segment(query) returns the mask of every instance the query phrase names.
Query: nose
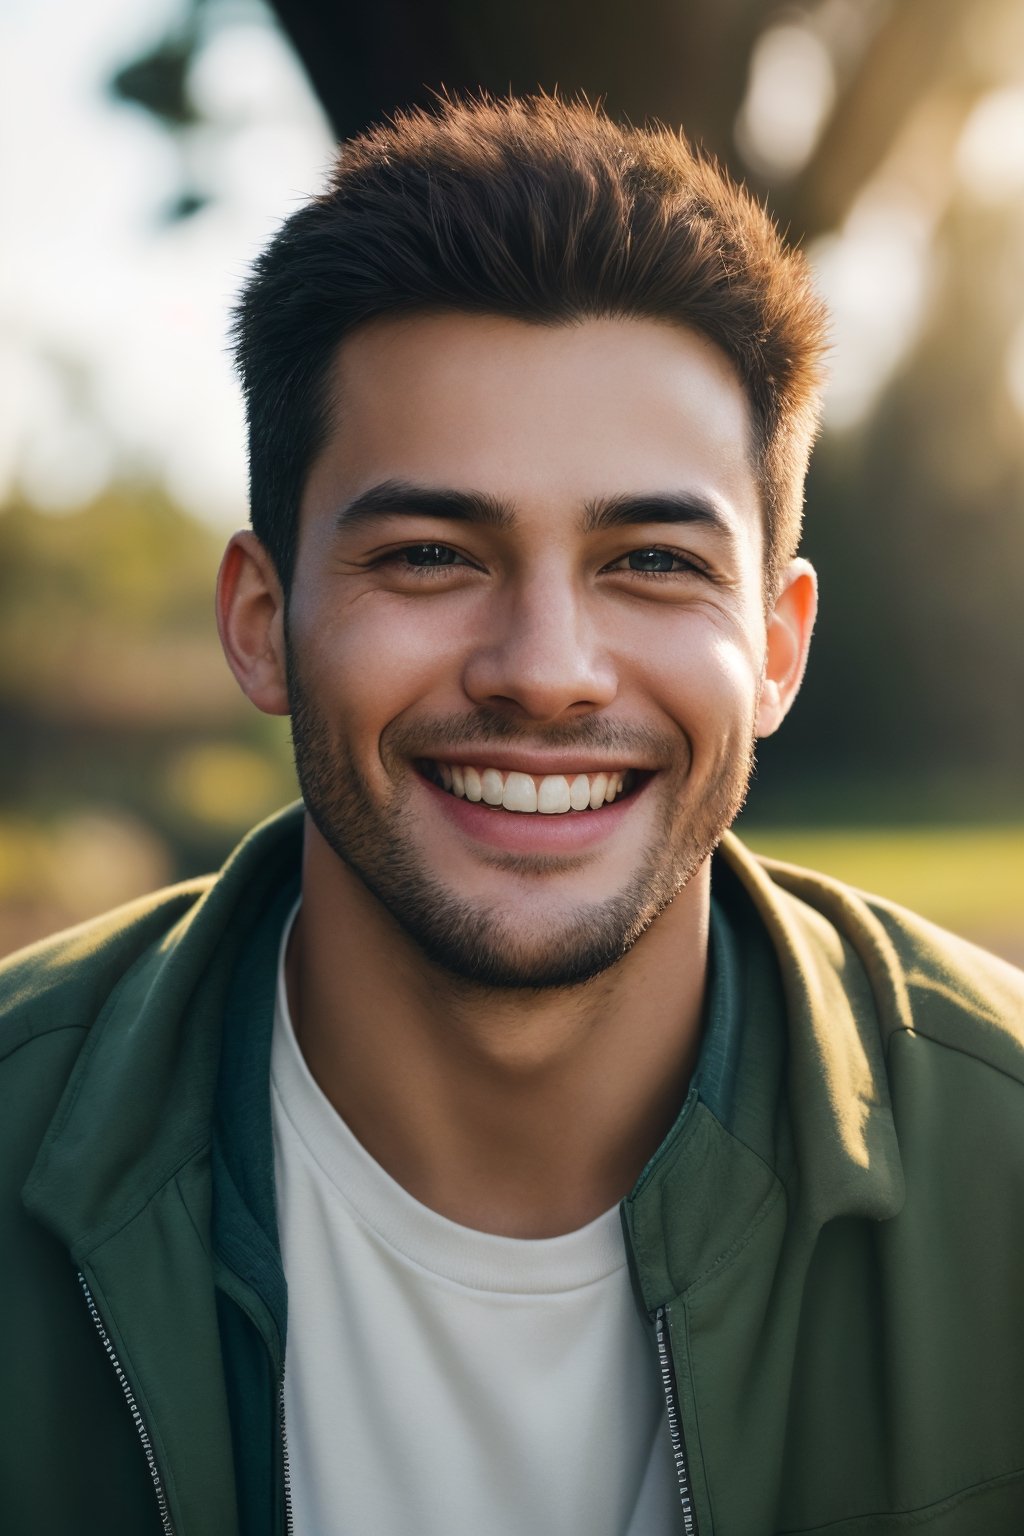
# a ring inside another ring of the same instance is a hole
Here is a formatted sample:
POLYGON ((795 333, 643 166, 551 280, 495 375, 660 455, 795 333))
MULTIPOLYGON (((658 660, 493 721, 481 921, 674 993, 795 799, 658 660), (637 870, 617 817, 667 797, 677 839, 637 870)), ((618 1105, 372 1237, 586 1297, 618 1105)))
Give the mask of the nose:
POLYGON ((488 631, 470 653, 462 681, 467 694, 476 703, 513 710, 536 722, 551 722, 561 717, 592 712, 610 704, 616 696, 618 682, 613 660, 598 631, 595 616, 569 581, 539 576, 507 590, 496 599, 488 615, 488 631))

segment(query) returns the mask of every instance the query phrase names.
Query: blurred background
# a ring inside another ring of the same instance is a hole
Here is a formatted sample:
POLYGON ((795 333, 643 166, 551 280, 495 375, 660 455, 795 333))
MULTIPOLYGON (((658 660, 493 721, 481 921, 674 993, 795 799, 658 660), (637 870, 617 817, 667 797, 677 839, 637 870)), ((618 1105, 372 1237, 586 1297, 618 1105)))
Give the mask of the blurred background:
POLYGON ((805 690, 784 732, 764 746, 742 830, 754 848, 831 871, 907 904, 1024 964, 1024 0, 830 0, 781 6, 756 0, 520 0, 514 7, 457 0, 283 0, 275 11, 250 0, 11 0, 0 14, 0 542, 0 953, 169 880, 215 867, 245 828, 295 795, 286 722, 265 719, 243 701, 220 658, 211 592, 224 535, 247 519, 243 419, 226 346, 228 311, 248 264, 279 222, 320 186, 336 138, 438 86, 584 90, 618 115, 680 124, 750 183, 809 254, 835 318, 825 434, 810 478, 805 549, 822 574, 822 613, 805 690))

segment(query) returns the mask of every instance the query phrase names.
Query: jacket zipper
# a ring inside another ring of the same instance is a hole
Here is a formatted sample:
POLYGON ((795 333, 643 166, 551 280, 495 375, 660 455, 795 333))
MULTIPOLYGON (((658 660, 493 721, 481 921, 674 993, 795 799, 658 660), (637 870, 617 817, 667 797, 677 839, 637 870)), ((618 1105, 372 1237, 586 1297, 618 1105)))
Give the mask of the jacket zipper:
POLYGON ((114 1370, 135 1425, 146 1458, 156 1497, 164 1536, 174 1536, 174 1528, 169 1513, 166 1494, 157 1465, 150 1438, 130 1384, 124 1372, 97 1308, 89 1286, 82 1272, 78 1270, 77 1277, 85 1298, 88 1310, 108 1358, 114 1370))
POLYGON ((699 1536, 693 1503, 686 1452, 679 1411, 676 1379, 672 1357, 666 1308, 661 1306, 654 1317, 658 1358, 668 1422, 678 1492, 683 1513, 683 1536, 699 1536))
MULTIPOLYGON (((684 1536, 698 1536, 685 1448, 679 1416, 675 1376, 668 1333, 666 1308, 660 1307, 655 1316, 656 1342, 678 1490, 683 1513, 684 1536)), ((77 1275, 89 1313, 118 1381, 133 1419, 147 1462, 157 1501, 164 1536, 174 1536, 174 1528, 169 1513, 166 1496, 148 1432, 131 1387, 101 1318, 85 1276, 79 1271, 77 1275)), ((294 1536, 290 1470, 285 1413, 284 1383, 283 1375, 279 1391, 279 1418, 281 1438, 285 1524, 287 1536, 294 1536)))
POLYGON ((279 1422, 282 1458, 282 1482, 286 1536, 293 1536, 293 1518, 290 1469, 285 1412, 285 1395, 284 1378, 282 1373, 279 1391, 279 1422))

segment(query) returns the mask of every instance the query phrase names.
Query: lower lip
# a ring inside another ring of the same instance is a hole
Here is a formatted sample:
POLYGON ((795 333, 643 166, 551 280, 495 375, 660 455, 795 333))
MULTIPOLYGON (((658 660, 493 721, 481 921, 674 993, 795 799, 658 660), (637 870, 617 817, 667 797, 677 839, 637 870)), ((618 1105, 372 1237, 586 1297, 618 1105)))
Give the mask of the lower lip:
POLYGON ((512 812, 459 798, 420 776, 420 781, 436 800, 439 808, 464 833, 477 841, 506 852, 565 854, 585 849, 599 843, 617 831, 645 792, 650 779, 645 779, 628 795, 596 810, 552 814, 512 812))

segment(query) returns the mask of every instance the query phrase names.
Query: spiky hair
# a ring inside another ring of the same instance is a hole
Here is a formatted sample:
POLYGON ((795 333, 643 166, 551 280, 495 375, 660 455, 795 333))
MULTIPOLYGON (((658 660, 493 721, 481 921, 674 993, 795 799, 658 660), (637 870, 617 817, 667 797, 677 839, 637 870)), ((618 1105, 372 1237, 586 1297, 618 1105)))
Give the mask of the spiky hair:
POLYGON ((754 431, 753 460, 762 496, 768 588, 799 543, 805 473, 818 422, 826 317, 802 254, 784 243, 768 213, 711 159, 669 129, 621 126, 588 102, 539 97, 442 100, 434 110, 407 111, 342 145, 325 191, 290 217, 258 259, 235 312, 234 338, 248 414, 252 527, 270 551, 286 588, 294 563, 298 511, 305 480, 329 429, 329 376, 338 346, 357 325, 384 314, 442 310, 495 314, 548 325, 601 316, 644 317, 695 328, 731 358, 749 398, 754 431))

